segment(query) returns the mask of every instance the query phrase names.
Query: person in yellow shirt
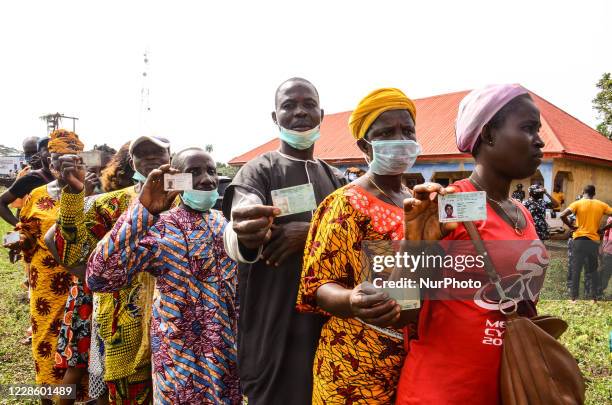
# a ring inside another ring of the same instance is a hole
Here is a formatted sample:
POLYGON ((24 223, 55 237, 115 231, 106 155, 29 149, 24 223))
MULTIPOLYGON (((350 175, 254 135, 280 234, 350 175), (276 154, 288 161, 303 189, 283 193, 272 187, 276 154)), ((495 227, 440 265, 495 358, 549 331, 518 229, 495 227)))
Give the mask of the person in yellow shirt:
POLYGON ((572 255, 572 282, 570 294, 573 302, 579 297, 580 275, 583 265, 585 268, 585 294, 586 298, 596 299, 599 288, 599 283, 597 271, 598 263, 598 252, 601 230, 600 225, 604 216, 612 214, 612 207, 602 201, 595 199, 595 185, 587 185, 583 192, 583 198, 570 204, 560 215, 563 222, 574 231, 572 236, 574 240, 572 255), (569 216, 573 213, 576 218, 576 226, 570 223, 569 216))
POLYGON ((553 211, 557 213, 561 212, 561 207, 563 206, 565 202, 564 198, 564 194, 561 188, 561 184, 556 184, 554 187, 553 191, 552 196, 559 204, 557 207, 553 207, 553 211))

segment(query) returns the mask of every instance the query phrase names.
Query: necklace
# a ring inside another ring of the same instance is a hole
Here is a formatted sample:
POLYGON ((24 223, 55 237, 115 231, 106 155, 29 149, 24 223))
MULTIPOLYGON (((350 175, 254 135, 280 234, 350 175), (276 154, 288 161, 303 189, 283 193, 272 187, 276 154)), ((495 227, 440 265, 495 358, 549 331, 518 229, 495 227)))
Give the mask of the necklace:
MULTIPOLYGON (((399 205, 384 191, 378 186, 370 176, 366 176, 367 178, 374 187, 379 191, 389 200, 397 207, 403 209, 403 207, 399 205)), ((402 191, 407 191, 405 187, 405 186, 402 185, 402 191)))
MULTIPOLYGON (((523 232, 519 229, 518 224, 520 216, 519 211, 518 205, 513 202, 511 198, 507 198, 515 208, 515 214, 516 218, 514 220, 509 212, 503 207, 502 202, 496 200, 492 198, 487 195, 486 199, 496 204, 508 218, 514 223, 513 227, 515 232, 518 236, 522 236, 523 232)), ((473 178, 468 179, 475 184, 480 190, 484 190, 484 187, 477 181, 473 178)))

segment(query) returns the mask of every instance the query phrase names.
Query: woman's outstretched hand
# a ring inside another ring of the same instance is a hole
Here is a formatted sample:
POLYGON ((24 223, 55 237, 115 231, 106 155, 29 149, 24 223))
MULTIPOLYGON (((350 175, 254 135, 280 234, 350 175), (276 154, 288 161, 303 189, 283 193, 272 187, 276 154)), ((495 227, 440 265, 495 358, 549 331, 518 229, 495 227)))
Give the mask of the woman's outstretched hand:
POLYGON ((456 192, 456 189, 452 187, 445 187, 436 183, 426 183, 415 186, 413 190, 413 197, 404 200, 404 207, 405 239, 417 241, 424 240, 439 240, 447 235, 459 225, 456 223, 440 223, 438 212, 438 195, 446 195, 456 192))

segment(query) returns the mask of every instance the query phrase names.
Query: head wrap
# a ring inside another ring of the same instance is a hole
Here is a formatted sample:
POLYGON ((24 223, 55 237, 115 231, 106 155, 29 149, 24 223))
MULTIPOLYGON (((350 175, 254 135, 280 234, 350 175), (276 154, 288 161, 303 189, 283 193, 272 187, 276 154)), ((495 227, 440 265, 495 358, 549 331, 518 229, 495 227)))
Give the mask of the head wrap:
POLYGON ((456 141, 458 149, 462 152, 472 152, 475 145, 481 134, 483 127, 492 119, 495 114, 513 99, 519 95, 528 94, 528 90, 517 84, 504 84, 500 85, 492 85, 472 91, 460 101, 456 123, 456 141))
POLYGON ((356 139, 360 139, 364 137, 371 124, 383 113, 390 110, 408 110, 413 120, 416 122, 416 107, 412 100, 407 97, 401 90, 394 88, 381 88, 372 92, 362 99, 350 116, 348 125, 352 135, 356 139))
POLYGON ((50 153, 66 154, 82 152, 84 147, 83 143, 79 139, 76 133, 63 129, 59 129, 54 131, 50 135, 50 139, 48 145, 48 149, 50 153))

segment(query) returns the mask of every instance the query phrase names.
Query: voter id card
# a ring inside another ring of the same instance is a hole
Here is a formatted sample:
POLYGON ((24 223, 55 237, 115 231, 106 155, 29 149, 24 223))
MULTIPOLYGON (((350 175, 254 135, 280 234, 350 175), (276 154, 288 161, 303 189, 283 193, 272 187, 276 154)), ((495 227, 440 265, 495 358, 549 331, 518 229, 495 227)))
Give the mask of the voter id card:
POLYGON ((419 281, 410 270, 403 268, 386 267, 381 271, 376 271, 373 267, 370 274, 370 281, 379 291, 387 293, 390 299, 395 300, 402 310, 418 309, 421 305, 419 283, 419 281))
POLYGON ((102 163, 101 158, 101 153, 97 151, 84 151, 79 154, 80 158, 81 157, 83 162, 87 168, 94 167, 100 167, 102 163))
POLYGON ((4 241, 3 239, 4 244, 12 244, 20 241, 20 233, 16 231, 4 235, 4 241))
POLYGON ((486 192, 481 191, 475 192, 465 192, 449 194, 438 197, 439 220, 441 223, 474 221, 481 220, 486 220, 487 216, 486 207, 486 192))
POLYGON ((177 174, 164 174, 164 191, 177 191, 192 190, 193 186, 192 173, 179 173, 177 174))
POLYGON ((273 205, 281 210, 281 214, 278 216, 283 216, 305 212, 315 210, 317 206, 315 198, 314 191, 312 184, 309 183, 301 185, 295 186, 271 191, 273 205))

